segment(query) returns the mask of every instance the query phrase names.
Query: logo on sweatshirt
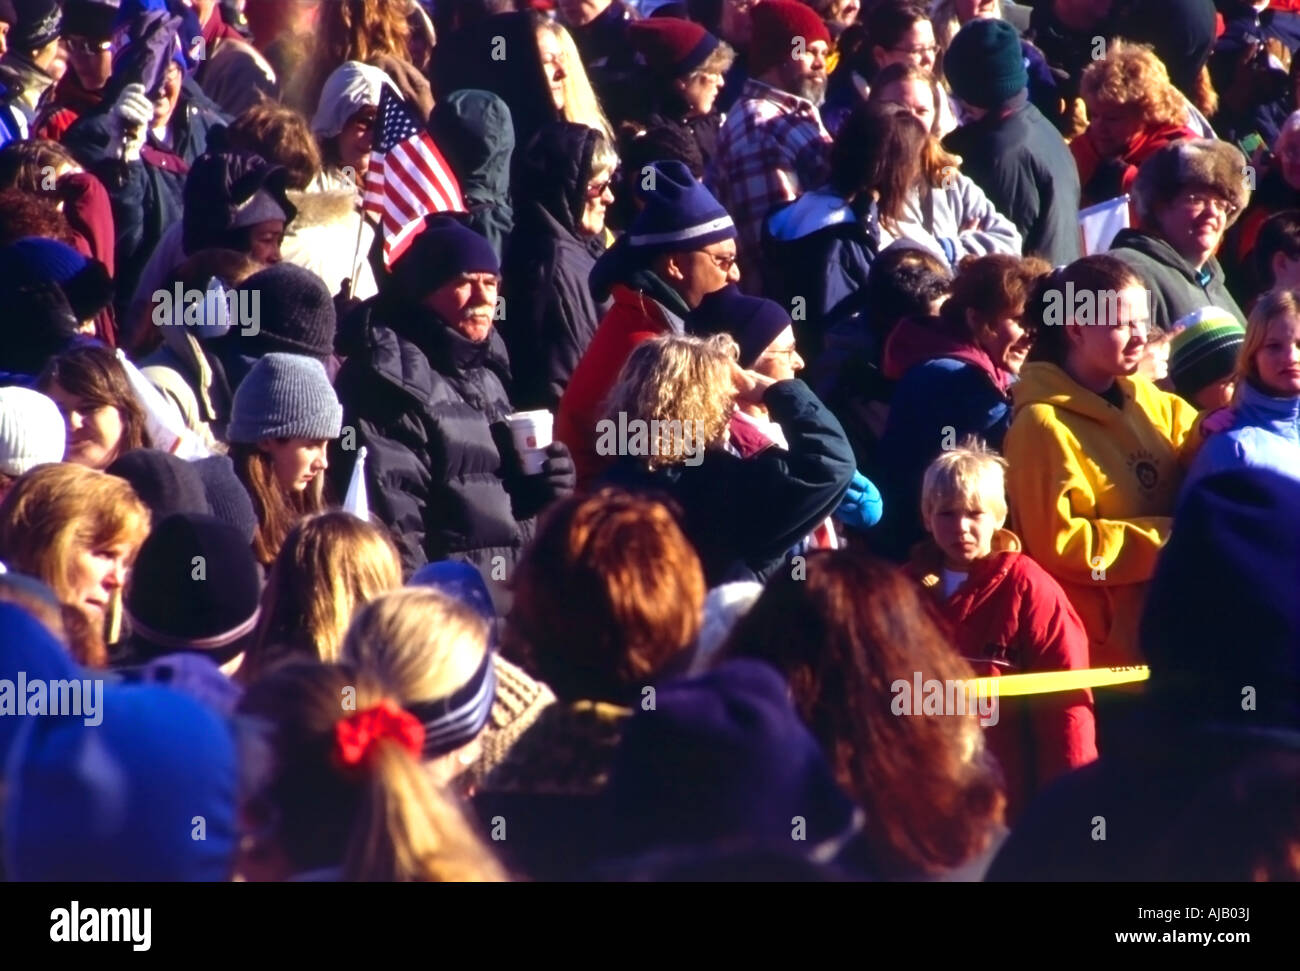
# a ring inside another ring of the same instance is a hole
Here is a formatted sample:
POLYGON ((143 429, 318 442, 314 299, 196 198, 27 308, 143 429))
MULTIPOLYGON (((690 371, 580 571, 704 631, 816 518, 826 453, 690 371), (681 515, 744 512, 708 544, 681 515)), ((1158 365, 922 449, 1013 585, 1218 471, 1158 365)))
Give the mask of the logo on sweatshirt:
POLYGON ((1154 455, 1147 450, 1140 450, 1128 456, 1128 464, 1142 489, 1148 492, 1155 489, 1159 482, 1159 468, 1154 455))

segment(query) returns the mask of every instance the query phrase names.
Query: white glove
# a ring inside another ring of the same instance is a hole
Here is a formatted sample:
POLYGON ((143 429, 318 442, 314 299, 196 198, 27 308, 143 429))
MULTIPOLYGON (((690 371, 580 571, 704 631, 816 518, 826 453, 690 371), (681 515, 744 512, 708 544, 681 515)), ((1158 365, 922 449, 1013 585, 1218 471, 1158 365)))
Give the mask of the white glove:
POLYGON ((147 98, 143 84, 134 83, 126 86, 113 106, 111 113, 114 125, 113 155, 128 163, 139 161, 147 135, 148 128, 153 118, 153 103, 147 98))

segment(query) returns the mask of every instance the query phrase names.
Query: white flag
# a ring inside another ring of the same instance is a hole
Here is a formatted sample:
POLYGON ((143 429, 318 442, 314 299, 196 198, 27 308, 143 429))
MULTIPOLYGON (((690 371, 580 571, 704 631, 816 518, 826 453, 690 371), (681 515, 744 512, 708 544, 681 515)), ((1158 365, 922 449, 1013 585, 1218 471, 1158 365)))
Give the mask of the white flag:
POLYGON ((369 522, 370 518, 367 489, 365 481, 365 463, 367 450, 364 446, 359 449, 346 494, 342 504, 342 510, 353 515, 361 520, 369 522))
POLYGON ((211 454, 195 433, 185 426, 177 411, 127 357, 119 348, 115 354, 125 370, 131 388, 145 415, 147 432, 154 447, 190 461, 206 458, 211 454))
POLYGON ((1080 211, 1079 219, 1084 255, 1088 256, 1106 252, 1117 234, 1123 229, 1129 228, 1129 196, 1125 195, 1087 208, 1080 211))

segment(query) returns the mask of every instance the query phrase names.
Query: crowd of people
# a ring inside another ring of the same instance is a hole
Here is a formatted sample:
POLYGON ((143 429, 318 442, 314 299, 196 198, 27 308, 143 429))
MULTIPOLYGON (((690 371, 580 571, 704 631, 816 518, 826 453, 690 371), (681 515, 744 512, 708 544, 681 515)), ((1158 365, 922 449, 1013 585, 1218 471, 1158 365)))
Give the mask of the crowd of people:
POLYGON ((1300 869, 1300 2, 1252 0, 0 0, 0 876, 9 880, 1297 880, 1300 869), (1119 221, 1102 239, 1080 219, 1099 207, 1119 221), (421 178, 445 187, 437 202, 411 188, 421 178), (396 167, 416 133, 425 154, 396 167))

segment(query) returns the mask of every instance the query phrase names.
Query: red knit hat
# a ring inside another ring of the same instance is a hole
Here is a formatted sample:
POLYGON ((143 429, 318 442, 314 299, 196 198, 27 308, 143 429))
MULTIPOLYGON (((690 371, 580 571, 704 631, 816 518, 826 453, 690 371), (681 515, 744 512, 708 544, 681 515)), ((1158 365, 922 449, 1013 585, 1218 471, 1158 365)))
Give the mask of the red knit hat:
POLYGON ((700 66, 718 47, 719 40, 698 24, 688 20, 672 17, 658 17, 633 22, 628 27, 629 42, 642 55, 653 72, 675 78, 689 74, 700 66))
POLYGON ((829 31, 820 16, 807 5, 797 0, 765 0, 755 6, 751 12, 752 40, 749 52, 750 75, 756 77, 777 66, 792 56, 794 38, 802 37, 806 46, 818 41, 831 45, 829 31))

